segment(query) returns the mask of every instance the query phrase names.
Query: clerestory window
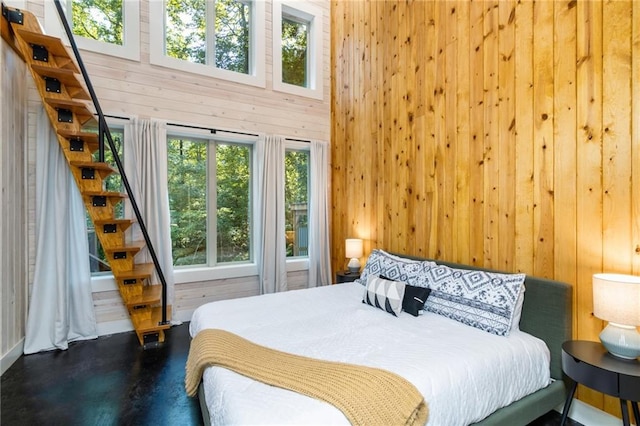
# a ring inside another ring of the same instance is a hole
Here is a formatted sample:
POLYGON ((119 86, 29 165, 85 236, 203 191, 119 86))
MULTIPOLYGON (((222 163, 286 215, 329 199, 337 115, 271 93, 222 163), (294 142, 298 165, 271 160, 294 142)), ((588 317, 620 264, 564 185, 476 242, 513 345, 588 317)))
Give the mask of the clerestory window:
POLYGON ((264 87, 265 82, 264 67, 265 54, 264 50, 264 2, 247 0, 184 0, 180 1, 159 0, 150 2, 150 38, 156 42, 150 45, 150 63, 154 64, 257 86, 264 87))

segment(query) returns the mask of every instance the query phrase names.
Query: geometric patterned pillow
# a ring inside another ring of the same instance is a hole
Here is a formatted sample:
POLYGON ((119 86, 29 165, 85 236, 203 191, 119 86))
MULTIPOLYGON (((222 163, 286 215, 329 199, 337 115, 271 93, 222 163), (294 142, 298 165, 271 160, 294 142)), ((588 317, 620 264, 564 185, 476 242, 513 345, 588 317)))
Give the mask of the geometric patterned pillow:
POLYGON ((391 281, 379 278, 372 275, 368 278, 363 298, 363 303, 379 308, 397 317, 402 310, 402 306, 405 290, 405 284, 402 282, 391 281))
POLYGON ((424 274, 425 268, 436 265, 435 263, 428 261, 422 261, 409 259, 393 255, 379 249, 374 249, 369 256, 359 279, 354 280, 362 285, 366 285, 369 275, 380 276, 385 276, 388 280, 401 281, 407 284, 420 287, 428 287, 428 283, 424 274))
POLYGON ((425 310, 433 312, 496 335, 503 336, 508 335, 512 327, 512 321, 525 278, 525 274, 503 274, 484 271, 466 270, 451 268, 444 265, 437 265, 425 271, 429 284, 432 291, 425 305, 425 310))

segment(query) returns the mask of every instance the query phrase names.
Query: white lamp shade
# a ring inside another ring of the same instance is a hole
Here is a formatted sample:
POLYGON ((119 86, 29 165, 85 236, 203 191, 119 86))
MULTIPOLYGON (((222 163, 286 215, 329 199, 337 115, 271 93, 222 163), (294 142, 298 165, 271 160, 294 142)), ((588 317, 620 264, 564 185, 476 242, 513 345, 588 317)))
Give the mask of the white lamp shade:
POLYGON ((345 250, 346 256, 344 257, 351 258, 359 258, 363 256, 363 239, 345 239, 345 250))
POLYGON ((599 318, 619 325, 636 326, 640 325, 640 277, 636 276, 617 274, 604 273, 593 275, 593 293, 594 315, 599 318))

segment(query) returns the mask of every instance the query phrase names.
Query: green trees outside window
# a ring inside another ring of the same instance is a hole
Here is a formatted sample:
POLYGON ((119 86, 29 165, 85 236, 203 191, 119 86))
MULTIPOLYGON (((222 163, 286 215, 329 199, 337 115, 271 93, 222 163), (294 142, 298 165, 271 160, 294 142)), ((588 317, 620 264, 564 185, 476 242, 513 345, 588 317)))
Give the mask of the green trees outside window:
POLYGON ((123 0, 72 0, 72 26, 74 34, 91 39, 119 45, 123 44, 123 0))
POLYGON ((218 0, 214 2, 203 0, 166 0, 165 47, 167 56, 200 64, 214 65, 218 68, 248 74, 250 70, 250 53, 251 3, 246 1, 228 0, 218 0))
POLYGON ((287 257, 299 257, 308 256, 308 214, 309 192, 309 159, 310 155, 309 151, 301 151, 287 150, 285 154, 285 217, 286 237, 287 257))
POLYGON ((250 261, 250 218, 251 146, 228 144, 212 141, 169 137, 168 145, 169 200, 171 216, 171 233, 174 266, 193 265, 210 265, 220 263, 244 261, 250 261), (213 257, 212 249, 216 252, 213 257))
POLYGON ((308 83, 308 38, 309 24, 301 21, 283 16, 282 21, 282 82, 303 87, 307 87, 308 83))

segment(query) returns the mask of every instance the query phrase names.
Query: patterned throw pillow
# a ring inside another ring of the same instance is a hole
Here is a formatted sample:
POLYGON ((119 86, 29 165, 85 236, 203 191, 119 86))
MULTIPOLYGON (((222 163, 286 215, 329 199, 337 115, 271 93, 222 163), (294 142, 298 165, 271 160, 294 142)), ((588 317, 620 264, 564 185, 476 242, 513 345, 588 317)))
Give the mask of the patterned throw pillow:
POLYGON ((420 287, 428 287, 427 279, 424 273, 426 267, 435 266, 435 263, 428 261, 423 261, 408 259, 393 255, 379 249, 373 249, 359 278, 354 281, 366 286, 367 280, 369 275, 384 276, 393 281, 401 281, 407 284, 420 287))
POLYGON ((405 289, 405 284, 402 282, 385 280, 373 275, 369 275, 363 299, 363 303, 379 308, 397 317, 402 310, 402 306, 405 289))
POLYGON ((433 312, 499 336, 505 336, 509 334, 518 299, 525 279, 525 274, 503 274, 484 271, 455 269, 442 265, 438 265, 429 268, 426 272, 432 292, 427 300, 425 307, 427 311, 433 312))

